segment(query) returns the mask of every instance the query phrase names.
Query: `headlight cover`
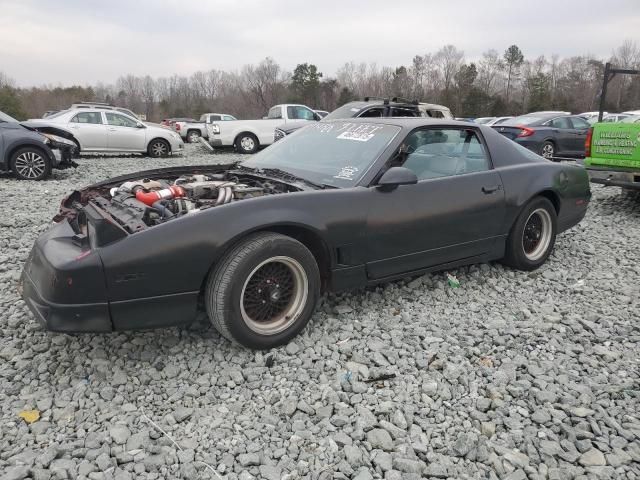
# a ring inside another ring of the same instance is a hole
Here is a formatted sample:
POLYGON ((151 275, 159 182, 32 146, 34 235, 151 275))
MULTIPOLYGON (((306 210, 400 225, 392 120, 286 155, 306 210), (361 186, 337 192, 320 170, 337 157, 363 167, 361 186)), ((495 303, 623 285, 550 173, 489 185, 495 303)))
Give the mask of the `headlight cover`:
POLYGON ((48 133, 41 133, 45 138, 44 142, 49 145, 55 145, 55 144, 73 147, 76 147, 76 144, 72 141, 63 137, 48 133))

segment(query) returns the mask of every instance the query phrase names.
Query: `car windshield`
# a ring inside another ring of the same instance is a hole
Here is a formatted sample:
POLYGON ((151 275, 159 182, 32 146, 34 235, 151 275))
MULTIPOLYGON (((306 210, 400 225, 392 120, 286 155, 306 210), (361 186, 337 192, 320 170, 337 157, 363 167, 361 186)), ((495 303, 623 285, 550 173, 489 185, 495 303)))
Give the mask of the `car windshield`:
POLYGON ((632 115, 621 120, 621 123, 640 123, 640 115, 632 115))
POLYGON ((241 163, 242 166, 254 169, 278 169, 316 184, 334 187, 352 187, 358 182, 401 129, 397 126, 381 124, 341 122, 317 123, 301 129, 283 140, 276 142, 250 159, 241 163))
POLYGON ((18 123, 18 121, 17 120, 1 111, 0 112, 0 123, 18 123))
POLYGON ((67 110, 63 110, 53 114, 46 117, 47 119, 51 119, 59 117, 67 113, 69 111, 67 110))
POLYGON ((364 108, 369 105, 366 103, 355 103, 351 102, 353 103, 348 103, 334 110, 323 118, 323 122, 324 121, 339 119, 353 118, 357 117, 364 108))

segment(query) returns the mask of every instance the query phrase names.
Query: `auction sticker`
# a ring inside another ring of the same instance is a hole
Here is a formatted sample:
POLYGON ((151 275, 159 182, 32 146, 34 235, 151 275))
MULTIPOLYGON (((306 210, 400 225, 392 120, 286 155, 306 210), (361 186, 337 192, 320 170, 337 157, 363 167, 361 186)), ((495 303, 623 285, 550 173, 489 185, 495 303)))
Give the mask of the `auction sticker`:
POLYGON ((358 132, 346 131, 337 136, 336 138, 339 139, 353 140, 358 141, 365 142, 369 140, 375 136, 375 133, 362 132, 358 132))
POLYGON ((337 179, 353 180, 354 175, 356 175, 359 170, 357 167, 349 166, 344 166, 346 167, 342 167, 338 174, 333 177, 337 179))

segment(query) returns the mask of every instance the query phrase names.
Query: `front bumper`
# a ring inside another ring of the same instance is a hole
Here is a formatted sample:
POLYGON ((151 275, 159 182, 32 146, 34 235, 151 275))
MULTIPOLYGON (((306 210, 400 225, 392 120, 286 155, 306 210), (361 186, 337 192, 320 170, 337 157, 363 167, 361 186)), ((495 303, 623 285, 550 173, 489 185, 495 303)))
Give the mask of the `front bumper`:
POLYGON ((37 320, 46 330, 69 333, 100 332, 112 332, 112 326, 108 303, 82 304, 61 304, 48 301, 42 297, 30 276, 24 269, 18 286, 23 299, 37 320))
POLYGON ((588 166, 587 169, 591 183, 601 184, 607 186, 614 186, 629 189, 640 190, 640 170, 634 169, 626 169, 622 167, 618 170, 612 170, 607 168, 588 166))
POLYGON ((37 239, 25 263, 18 288, 23 299, 38 321, 48 330, 62 332, 107 332, 113 330, 104 277, 102 262, 97 252, 90 250, 74 241, 75 232, 66 220, 56 224, 37 239))
POLYGON ((213 147, 222 147, 223 145, 222 141, 221 139, 209 138, 209 144, 213 147))

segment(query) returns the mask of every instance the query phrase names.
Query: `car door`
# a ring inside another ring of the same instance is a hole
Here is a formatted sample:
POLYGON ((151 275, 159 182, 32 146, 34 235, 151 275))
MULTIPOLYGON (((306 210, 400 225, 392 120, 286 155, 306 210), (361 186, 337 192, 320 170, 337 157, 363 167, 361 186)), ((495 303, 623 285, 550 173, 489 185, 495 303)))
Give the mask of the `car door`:
POLYGON ((119 113, 111 112, 105 112, 107 124, 107 143, 109 151, 136 151, 138 152, 146 150, 146 134, 144 126, 141 127, 137 126, 142 124, 129 117, 119 113))
POLYGON ((555 143, 556 147, 555 155, 570 154, 574 151, 575 142, 574 141, 573 126, 568 117, 564 116, 560 117, 557 117, 546 123, 550 128, 551 137, 555 143))
POLYGON ((68 127, 80 144, 81 150, 86 151, 107 150, 107 129, 101 112, 80 112, 71 117, 68 127))
POLYGON ((467 259, 479 258, 492 250, 501 232, 505 211, 504 191, 500 175, 492 168, 488 150, 478 130, 460 127, 447 126, 417 129, 408 135, 399 154, 387 166, 401 165, 413 171, 419 179, 417 184, 400 186, 390 191, 372 187, 372 201, 367 220, 367 274, 372 279, 379 279, 467 259))
POLYGON ((571 121, 573 128, 571 133, 572 137, 572 150, 574 155, 585 155, 585 143, 587 135, 590 125, 587 121, 580 117, 575 116, 568 119, 571 121))

